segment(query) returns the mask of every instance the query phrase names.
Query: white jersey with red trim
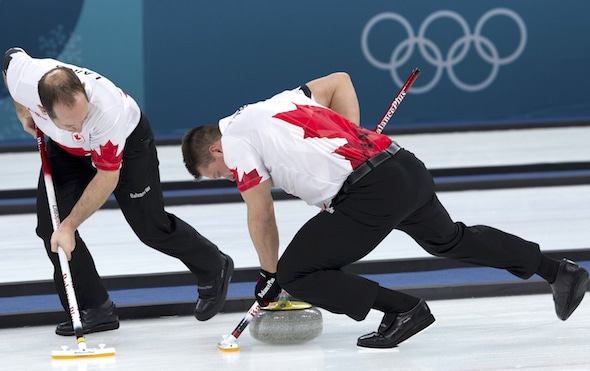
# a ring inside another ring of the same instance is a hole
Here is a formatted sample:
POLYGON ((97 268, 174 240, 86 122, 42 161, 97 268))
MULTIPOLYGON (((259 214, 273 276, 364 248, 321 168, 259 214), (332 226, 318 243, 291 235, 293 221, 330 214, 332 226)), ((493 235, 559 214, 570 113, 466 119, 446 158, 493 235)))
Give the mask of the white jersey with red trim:
POLYGON ((31 114, 36 125, 49 137, 67 151, 72 154, 80 156, 91 156, 93 164, 100 170, 116 170, 120 168, 122 159, 122 154, 126 139, 139 123, 141 112, 133 98, 127 95, 106 78, 90 70, 51 59, 36 59, 31 57, 23 51, 11 54, 11 58, 6 75, 9 92, 14 100, 28 109, 31 114), (41 104, 38 92, 38 82, 45 73, 58 66, 71 68, 85 85, 85 89, 89 100, 89 115, 83 126, 82 132, 74 133, 58 128, 49 117, 40 110, 41 104))
POLYGON ((270 178, 274 186, 302 199, 310 205, 315 205, 323 209, 328 207, 350 173, 364 161, 387 148, 392 140, 388 137, 357 126, 335 112, 320 105, 305 95, 301 89, 295 89, 282 92, 267 100, 242 107, 234 114, 219 121, 219 125, 222 135, 222 145, 225 163, 235 176, 238 188, 242 192, 251 188, 270 178))

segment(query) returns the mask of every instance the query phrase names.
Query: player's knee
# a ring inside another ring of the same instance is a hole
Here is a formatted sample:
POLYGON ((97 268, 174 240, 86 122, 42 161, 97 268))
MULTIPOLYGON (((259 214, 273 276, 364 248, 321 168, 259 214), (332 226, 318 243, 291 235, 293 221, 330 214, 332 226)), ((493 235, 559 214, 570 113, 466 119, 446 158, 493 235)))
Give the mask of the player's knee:
POLYGON ((288 291, 288 287, 292 287, 292 285, 296 282, 299 275, 296 271, 282 260, 279 260, 277 267, 277 281, 280 286, 284 289, 288 291))

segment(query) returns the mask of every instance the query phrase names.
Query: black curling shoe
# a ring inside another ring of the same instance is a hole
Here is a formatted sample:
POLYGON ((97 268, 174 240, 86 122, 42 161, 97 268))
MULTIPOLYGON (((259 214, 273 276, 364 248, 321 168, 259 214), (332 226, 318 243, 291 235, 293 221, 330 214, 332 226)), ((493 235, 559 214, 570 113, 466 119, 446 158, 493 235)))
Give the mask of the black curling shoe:
POLYGON ((199 289, 199 297, 194 312, 195 318, 200 321, 205 321, 213 317, 221 310, 224 305, 230 281, 234 270, 233 260, 227 255, 222 253, 224 264, 220 275, 216 281, 211 287, 199 289))
MULTIPOLYGON (((99 307, 86 309, 80 311, 80 315, 84 334, 119 329, 119 320, 116 305, 109 299, 99 307)), ((73 326, 71 321, 66 321, 57 325, 55 332, 57 335, 66 336, 74 336, 74 331, 73 326)))
POLYGON ((575 263, 567 259, 563 259, 560 263, 556 279, 550 286, 552 290, 556 313, 559 318, 564 321, 568 319, 581 302, 586 292, 589 280, 589 276, 588 271, 575 263))
POLYGON ((357 345, 361 347, 376 348, 392 348, 431 325, 435 320, 424 300, 422 298, 419 303, 409 311, 402 313, 397 313, 391 312, 385 314, 377 332, 373 332, 362 336, 358 338, 357 345))

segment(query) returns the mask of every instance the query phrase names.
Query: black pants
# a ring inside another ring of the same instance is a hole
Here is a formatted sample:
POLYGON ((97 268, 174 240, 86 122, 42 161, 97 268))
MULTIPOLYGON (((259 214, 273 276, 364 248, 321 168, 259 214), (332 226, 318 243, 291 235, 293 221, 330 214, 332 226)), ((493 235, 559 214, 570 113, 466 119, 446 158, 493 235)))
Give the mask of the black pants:
POLYGON ((505 269, 524 280, 534 274, 541 260, 539 245, 521 239, 515 236, 487 226, 466 226, 461 222, 454 223, 435 195, 433 179, 423 164, 411 153, 402 149, 393 157, 373 170, 348 190, 347 194, 339 193, 333 203, 334 213, 321 212, 308 221, 297 233, 281 257, 278 268, 278 282, 285 290, 294 296, 335 313, 343 313, 356 320, 364 319, 374 303, 379 287, 378 283, 342 270, 343 267, 359 260, 368 254, 394 229, 403 231, 413 238, 419 245, 431 254, 474 264, 505 269))
MULTIPOLYGON (((221 269, 222 263, 220 252, 214 244, 202 236, 192 227, 174 215, 165 211, 158 167, 159 163, 153 136, 148 120, 142 115, 139 125, 127 139, 124 150, 123 159, 119 182, 114 192, 115 197, 128 224, 143 243, 166 254, 180 259, 196 277, 199 285, 206 285, 214 281, 221 269)), ((49 139, 47 146, 50 167, 55 187, 59 211, 62 220, 67 216, 96 172, 89 157, 80 157, 69 154, 49 139)), ((108 294, 98 274, 92 257, 84 242, 76 231, 76 247, 72 254, 70 267, 80 309, 97 307, 108 298, 108 294)), ((37 205, 37 235, 43 239, 47 253, 54 266, 54 280, 63 306, 67 311, 68 307, 57 254, 50 252, 50 239, 53 231, 47 201, 44 179, 42 173, 39 179, 37 205)), ((131 266, 142 257, 130 256, 122 263, 131 266)), ((85 223, 93 223, 91 216, 85 223)), ((114 233, 104 229, 105 234, 114 233)))

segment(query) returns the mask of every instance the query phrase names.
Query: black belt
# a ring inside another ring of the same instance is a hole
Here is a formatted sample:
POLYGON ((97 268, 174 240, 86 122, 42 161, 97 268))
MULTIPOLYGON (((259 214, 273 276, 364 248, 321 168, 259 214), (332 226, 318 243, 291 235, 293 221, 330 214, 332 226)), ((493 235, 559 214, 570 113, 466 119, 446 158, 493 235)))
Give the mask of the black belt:
POLYGON ((388 148, 372 157, 367 160, 360 165, 348 176, 343 185, 341 189, 341 192, 345 193, 355 184, 376 167, 394 156, 401 148, 396 142, 392 142, 388 148))

